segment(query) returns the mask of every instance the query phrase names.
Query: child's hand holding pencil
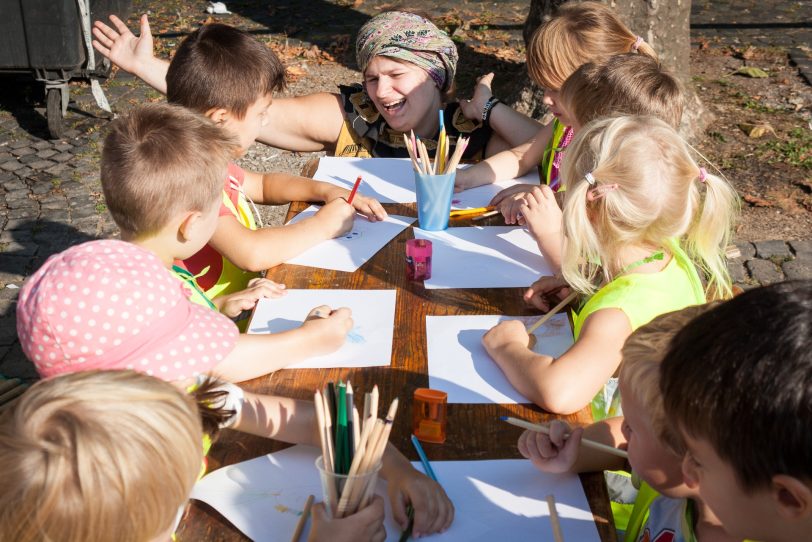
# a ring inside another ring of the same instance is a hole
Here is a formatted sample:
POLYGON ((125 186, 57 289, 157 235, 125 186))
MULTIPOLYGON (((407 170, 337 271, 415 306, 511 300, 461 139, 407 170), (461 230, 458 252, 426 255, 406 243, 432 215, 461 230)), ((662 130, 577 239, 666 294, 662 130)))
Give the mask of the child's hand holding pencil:
POLYGON ((543 472, 552 473, 566 473, 571 471, 577 459, 581 443, 581 438, 583 434, 583 428, 579 427, 573 430, 564 422, 560 420, 554 420, 549 423, 549 434, 530 430, 523 431, 518 441, 518 449, 522 456, 530 460, 536 468, 543 472))

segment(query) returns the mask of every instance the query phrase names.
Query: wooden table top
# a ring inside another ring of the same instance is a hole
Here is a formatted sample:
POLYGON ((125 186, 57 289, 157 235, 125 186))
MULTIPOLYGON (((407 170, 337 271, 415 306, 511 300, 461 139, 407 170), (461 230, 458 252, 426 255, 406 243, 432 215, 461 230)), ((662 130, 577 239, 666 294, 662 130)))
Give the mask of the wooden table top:
MULTIPOLYGON (((419 460, 409 441, 412 396, 415 389, 428 386, 425 316, 430 315, 486 315, 491 314, 532 315, 521 299, 522 288, 470 289, 425 289, 422 283, 406 280, 405 242, 413 236, 412 228, 407 228, 357 271, 352 273, 290 265, 281 265, 268 271, 268 278, 292 288, 327 289, 397 289, 396 313, 391 366, 353 369, 307 369, 285 370, 244 383, 243 388, 254 393, 274 394, 312 400, 313 391, 328 381, 351 380, 357 397, 377 384, 380 391, 380 405, 388 405, 395 396, 401 399, 401 408, 390 439, 410 460, 419 460)), ((516 446, 521 430, 498 420, 498 416, 514 416, 533 421, 544 421, 556 417, 533 405, 467 404, 448 404, 447 441, 443 444, 422 444, 430 460, 500 459, 521 457, 516 446)), ((283 449, 290 445, 226 429, 209 454, 209 471, 283 449)), ((177 532, 179 541, 216 540, 248 540, 217 512, 203 503, 193 501, 177 532)), ((616 540, 604 479, 602 473, 590 473, 581 476, 601 539, 608 542, 616 540)), ((384 206, 390 214, 416 216, 415 205, 393 204, 384 206)), ((582 424, 591 422, 590 411, 586 408, 576 414, 562 417, 571 423, 582 424)), ((288 218, 303 210, 307 204, 291 204, 288 218)), ((455 221, 451 225, 471 225, 471 221, 455 221)), ((499 223, 495 216, 491 224, 499 223)))

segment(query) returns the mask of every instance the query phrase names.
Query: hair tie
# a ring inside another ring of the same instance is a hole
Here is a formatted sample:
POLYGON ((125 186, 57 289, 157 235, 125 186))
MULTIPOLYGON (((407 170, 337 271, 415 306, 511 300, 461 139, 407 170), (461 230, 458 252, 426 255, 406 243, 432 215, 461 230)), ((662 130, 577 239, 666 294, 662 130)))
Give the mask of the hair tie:
POLYGON ((644 41, 643 37, 637 35, 636 39, 631 48, 632 51, 637 52, 639 48, 644 42, 644 41))
POLYGON ((584 175, 585 179, 590 186, 594 186, 596 184, 596 180, 590 171, 584 175))
POLYGON ((707 176, 707 171, 704 167, 700 167, 699 170, 699 181, 704 184, 706 182, 707 176))
POLYGON ((591 202, 599 199, 604 196, 609 192, 619 189, 619 185, 615 183, 613 184, 603 185, 597 186, 587 191, 587 201, 591 202))

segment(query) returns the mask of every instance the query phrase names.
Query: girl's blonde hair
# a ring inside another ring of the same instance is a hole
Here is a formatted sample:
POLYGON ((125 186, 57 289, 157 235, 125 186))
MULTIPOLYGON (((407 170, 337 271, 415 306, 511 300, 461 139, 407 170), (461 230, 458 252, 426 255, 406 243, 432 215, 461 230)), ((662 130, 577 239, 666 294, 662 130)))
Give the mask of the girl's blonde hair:
POLYGON ((0 462, 3 466, 3 490, 0 494, 0 539, 20 541, 51 540, 86 542, 110 540, 140 542, 151 540, 169 530, 180 508, 185 502, 200 471, 203 459, 201 421, 194 401, 167 382, 131 371, 89 371, 63 375, 39 382, 26 392, 15 407, 0 418, 0 462))
POLYGON ((613 55, 637 51, 656 60, 657 54, 648 43, 638 41, 638 36, 629 30, 609 6, 596 2, 571 2, 561 6, 554 17, 539 27, 532 36, 527 48, 527 67, 530 77, 542 88, 559 89, 570 75, 583 64, 590 62, 602 62, 613 55))
POLYGON ((618 253, 626 245, 638 245, 667 248, 673 240, 679 241, 707 279, 707 293, 710 299, 730 297, 731 286, 724 255, 738 206, 738 199, 732 187, 722 178, 702 172, 690 154, 688 145, 671 127, 654 117, 639 117, 601 118, 585 126, 572 142, 562 165, 562 177, 566 186, 563 223, 565 239, 562 267, 564 277, 573 288, 584 294, 593 294, 603 282, 608 282, 623 271, 618 253), (591 175, 596 185, 590 185, 586 174, 591 175))

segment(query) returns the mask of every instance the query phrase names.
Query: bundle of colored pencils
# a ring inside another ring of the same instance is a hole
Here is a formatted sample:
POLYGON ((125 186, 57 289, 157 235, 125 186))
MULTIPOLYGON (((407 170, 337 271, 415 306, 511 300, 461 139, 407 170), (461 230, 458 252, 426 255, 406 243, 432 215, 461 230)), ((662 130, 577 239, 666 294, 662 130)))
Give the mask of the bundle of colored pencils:
POLYGON ((346 483, 330 487, 329 501, 337 504, 334 514, 339 519, 367 506, 374 494, 377 477, 371 477, 367 483, 360 483, 352 477, 371 473, 378 469, 388 442, 398 405, 398 398, 393 400, 385 419, 378 419, 378 389, 375 385, 372 392, 364 394, 363 419, 354 405, 354 396, 351 383, 329 382, 323 392, 316 391, 314 398, 319 428, 324 468, 327 472, 349 476, 346 483))
POLYGON ((458 165, 469 142, 469 138, 462 137, 458 138, 453 155, 448 158, 451 143, 444 126, 441 113, 441 129, 433 162, 429 156, 425 143, 411 131, 410 136, 403 134, 404 142, 415 170, 422 174, 440 175, 453 172, 458 165))

